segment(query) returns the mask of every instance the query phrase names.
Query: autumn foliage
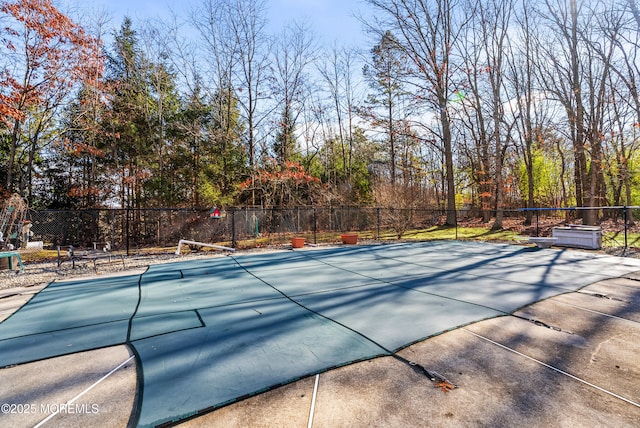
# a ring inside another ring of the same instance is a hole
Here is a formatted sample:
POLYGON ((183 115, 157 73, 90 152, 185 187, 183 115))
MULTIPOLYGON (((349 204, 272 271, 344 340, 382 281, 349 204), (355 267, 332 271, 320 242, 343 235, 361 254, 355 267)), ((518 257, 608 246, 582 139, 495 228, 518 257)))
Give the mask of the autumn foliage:
POLYGON ((0 32, 0 51, 4 59, 0 73, 0 120, 9 131, 6 186, 13 189, 15 181, 23 181, 23 174, 29 177, 33 176, 34 162, 40 144, 39 139, 54 122, 56 112, 68 99, 78 85, 95 86, 101 79, 103 71, 100 41, 87 34, 83 29, 54 7, 50 0, 18 0, 14 1, 0 1, 0 10, 5 26, 0 32), (28 161, 26 165, 19 165, 20 159, 24 159, 25 150, 28 161), (23 142, 30 140, 28 146, 23 142))
POLYGON ((12 2, 0 2, 0 12, 10 16, 17 23, 16 28, 6 27, 0 39, 5 55, 26 59, 26 61, 14 62, 15 68, 11 70, 5 68, 0 75, 0 118, 6 123, 7 119, 20 120, 24 118, 28 107, 42 103, 51 92, 61 88, 70 87, 79 81, 96 82, 102 75, 102 63, 100 59, 100 45, 98 40, 86 34, 84 30, 55 8, 49 0, 20 0, 12 2))
POLYGON ((240 184, 240 189, 247 197, 251 194, 258 196, 261 201, 267 205, 284 206, 289 205, 308 204, 313 202, 318 196, 322 187, 319 179, 309 174, 300 163, 289 161, 281 164, 270 158, 263 168, 259 169, 252 177, 240 184))
MULTIPOLYGON (((0 93, 0 120, 6 124, 10 123, 8 119, 18 120, 18 121, 23 119, 24 115, 21 111, 14 106, 14 101, 15 99, 10 96, 0 93)), ((11 87, 15 86, 10 78, 5 78, 1 84, 6 87, 11 87)))

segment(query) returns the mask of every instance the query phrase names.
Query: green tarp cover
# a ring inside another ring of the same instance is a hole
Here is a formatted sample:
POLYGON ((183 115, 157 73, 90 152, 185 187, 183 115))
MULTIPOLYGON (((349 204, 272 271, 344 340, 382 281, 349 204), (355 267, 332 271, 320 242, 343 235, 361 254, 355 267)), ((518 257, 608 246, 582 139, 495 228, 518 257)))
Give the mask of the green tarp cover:
POLYGON ((0 367, 124 343, 136 350, 142 383, 136 414, 138 426, 151 426, 176 421, 291 381, 349 363, 388 354, 417 341, 478 320, 503 315, 541 299, 576 290, 596 281, 640 270, 640 261, 562 250, 543 250, 517 246, 452 241, 442 242, 343 247, 228 256, 151 266, 144 274, 51 284, 0 325, 0 367))

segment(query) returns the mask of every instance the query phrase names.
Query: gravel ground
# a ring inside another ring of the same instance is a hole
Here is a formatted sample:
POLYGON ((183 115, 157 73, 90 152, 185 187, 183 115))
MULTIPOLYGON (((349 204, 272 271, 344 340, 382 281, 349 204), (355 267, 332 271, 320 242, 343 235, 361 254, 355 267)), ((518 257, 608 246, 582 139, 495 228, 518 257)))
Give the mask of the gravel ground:
POLYGON ((179 256, 171 253, 147 255, 139 255, 124 257, 124 261, 118 257, 114 257, 110 262, 108 258, 97 259, 95 270, 93 261, 84 259, 75 261, 75 268, 70 261, 65 261, 59 266, 54 262, 46 262, 26 263, 24 272, 4 270, 0 270, 0 290, 18 287, 25 287, 50 284, 52 281, 87 276, 91 276, 145 267, 156 264, 225 256, 228 253, 212 252, 185 254, 179 256))

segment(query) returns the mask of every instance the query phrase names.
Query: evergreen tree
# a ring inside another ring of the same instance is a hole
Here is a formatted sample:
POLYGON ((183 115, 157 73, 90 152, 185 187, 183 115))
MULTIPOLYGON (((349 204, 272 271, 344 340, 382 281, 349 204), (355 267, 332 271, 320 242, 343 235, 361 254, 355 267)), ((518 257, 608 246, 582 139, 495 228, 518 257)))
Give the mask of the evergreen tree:
POLYGON ((245 129, 240 118, 239 102, 230 85, 226 85, 215 92, 212 104, 212 121, 210 125, 208 145, 205 149, 206 161, 202 173, 203 182, 202 193, 210 204, 224 205, 233 203, 238 191, 237 185, 249 175, 247 166, 248 160, 247 153, 242 142, 242 135, 245 129))
POLYGON ((221 206, 233 204, 237 195, 239 183, 248 177, 247 154, 241 139, 243 131, 238 106, 238 102, 229 86, 216 92, 211 102, 207 102, 197 85, 190 97, 186 100, 180 113, 172 123, 169 132, 174 143, 172 161, 173 172, 171 178, 182 185, 175 189, 177 195, 181 195, 182 201, 187 202, 194 206, 210 205, 221 206))
POLYGON ((282 113, 277 131, 273 148, 276 159, 283 166, 287 161, 291 160, 296 146, 295 135, 295 124, 293 119, 291 110, 285 107, 284 111, 282 113))
POLYGON ((130 19, 126 17, 114 40, 114 46, 112 54, 108 56, 107 71, 107 82, 109 86, 110 107, 105 118, 104 128, 108 131, 109 159, 113 175, 119 177, 118 182, 114 184, 118 187, 120 203, 123 207, 141 207, 142 184, 150 175, 144 161, 152 152, 153 146, 147 143, 153 138, 147 120, 146 109, 149 102, 149 90, 146 79, 145 60, 138 46, 138 40, 130 19))
POLYGON ((65 130, 60 141, 55 144, 49 154, 49 167, 43 173, 46 187, 52 189, 43 196, 43 202, 47 207, 84 209, 102 206, 113 196, 106 181, 106 176, 102 172, 103 167, 104 151, 100 148, 102 131, 99 127, 100 118, 104 113, 105 105, 101 100, 100 92, 97 87, 86 85, 78 92, 76 99, 71 102, 65 110, 62 121, 62 125, 65 130))
POLYGON ((158 64, 150 63, 147 67, 147 72, 149 95, 146 107, 146 132, 149 136, 149 141, 153 149, 147 160, 147 166, 150 176, 143 183, 145 206, 175 206, 183 203, 176 193, 184 184, 175 181, 172 177, 175 171, 172 164, 178 148, 184 142, 171 133, 170 129, 174 126, 173 122, 180 120, 179 113, 182 108, 180 98, 176 87, 175 76, 165 64, 158 64))
POLYGON ((398 146, 402 139, 401 124, 406 114, 403 110, 403 99, 406 95, 403 82, 406 75, 406 59, 398 48, 398 42, 391 32, 387 31, 382 37, 379 43, 371 50, 372 58, 371 64, 364 66, 364 75, 370 87, 373 91, 367 98, 366 107, 359 109, 361 113, 369 122, 374 129, 378 129, 384 136, 385 144, 388 157, 389 171, 389 178, 392 185, 397 182, 399 158, 401 150, 398 146))
POLYGON ((170 167, 172 171, 170 177, 174 191, 173 196, 178 207, 181 203, 192 206, 200 206, 203 202, 201 193, 201 171, 206 163, 207 157, 204 151, 207 146, 209 129, 212 121, 212 107, 204 99, 199 86, 196 86, 190 96, 182 102, 182 107, 177 116, 168 127, 168 135, 174 140, 182 142, 173 147, 170 167))

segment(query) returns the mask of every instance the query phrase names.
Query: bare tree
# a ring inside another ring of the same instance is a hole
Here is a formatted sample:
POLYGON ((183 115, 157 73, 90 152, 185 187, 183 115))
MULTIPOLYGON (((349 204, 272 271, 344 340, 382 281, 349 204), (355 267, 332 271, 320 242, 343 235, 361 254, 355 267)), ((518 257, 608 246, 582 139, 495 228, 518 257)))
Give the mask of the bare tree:
POLYGON ((290 159, 296 144, 295 128, 302 110, 303 98, 305 94, 304 87, 308 79, 307 70, 308 66, 315 58, 315 48, 313 38, 308 27, 300 23, 293 23, 285 27, 274 43, 272 67, 271 66, 272 90, 279 109, 280 119, 274 149, 276 153, 276 158, 283 164, 290 159))
POLYGON ((250 168, 254 169, 256 162, 256 152, 259 141, 258 133, 260 128, 267 116, 258 109, 262 101, 268 98, 269 94, 265 86, 267 78, 267 68, 269 64, 269 45, 266 30, 266 0, 223 0, 229 2, 229 23, 234 36, 235 44, 234 54, 238 62, 238 67, 234 69, 239 102, 246 122, 246 142, 248 150, 250 168))
MULTIPOLYGON (((539 85, 539 68, 536 60, 539 48, 541 27, 538 16, 532 12, 531 0, 522 0, 514 19, 518 29, 506 52, 507 72, 506 80, 512 97, 509 108, 509 112, 515 120, 515 131, 510 136, 525 168, 527 188, 523 196, 527 208, 535 208, 539 202, 535 199, 536 191, 534 153, 539 150, 545 141, 547 151, 557 150, 561 163, 562 171, 566 168, 563 151, 553 143, 560 144, 559 140, 550 135, 553 117, 557 115, 552 103, 546 97, 546 93, 539 85)), ((560 187, 561 187, 560 205, 567 206, 568 202, 567 187, 564 178, 564 173, 561 173, 560 187)), ((525 224, 531 224, 533 216, 533 211, 527 211, 525 224)))
POLYGON ((488 74, 491 91, 491 104, 493 128, 495 177, 495 219, 492 229, 502 229, 502 223, 504 212, 503 164, 506 148, 506 136, 510 134, 510 128, 514 125, 505 123, 504 105, 507 101, 503 96, 505 63, 504 58, 504 53, 507 47, 507 35, 513 9, 513 1, 490 0, 486 3, 479 2, 478 15, 482 21, 481 25, 487 60, 488 74))
MULTIPOLYGON (((201 88, 206 90, 210 100, 216 104, 214 108, 219 112, 220 130, 222 134, 228 135, 232 133, 234 124, 233 111, 233 101, 236 91, 234 77, 241 73, 238 55, 240 38, 236 31, 238 26, 233 23, 235 9, 235 5, 232 0, 204 0, 202 4, 192 12, 191 21, 199 33, 201 42, 198 46, 200 52, 194 55, 202 57, 200 61, 193 57, 193 51, 189 46, 185 46, 176 41, 175 45, 181 49, 184 67, 193 67, 190 89, 191 93, 197 93, 201 88)), ((246 151, 249 157, 256 151, 251 143, 246 151)), ((237 89, 242 91, 242 86, 237 89)))
POLYGON ((628 2, 629 7, 633 17, 636 22, 638 28, 640 28, 640 11, 635 0, 627 0, 628 2))
MULTIPOLYGON (((576 205, 581 206, 601 206, 605 196, 605 186, 602 168, 603 154, 602 138, 603 132, 603 117, 610 91, 608 84, 614 45, 611 37, 603 37, 597 29, 597 22, 610 11, 603 3, 590 4, 580 3, 576 0, 546 0, 544 9, 538 12, 547 22, 547 29, 550 37, 545 43, 541 43, 539 66, 540 74, 545 90, 564 106, 568 122, 569 136, 574 148, 574 170, 576 205), (600 54, 591 48, 597 44, 603 49, 600 54)), ((595 224, 597 214, 595 210, 584 210, 583 219, 587 224, 595 224)))
MULTIPOLYGON (((484 101, 487 96, 487 81, 485 77, 489 67, 486 62, 486 54, 482 40, 486 36, 473 22, 465 29, 464 36, 459 39, 459 47, 461 54, 464 71, 460 88, 453 114, 458 124, 456 131, 460 133, 460 146, 461 154, 465 156, 470 170, 470 179, 477 189, 483 221, 488 222, 491 217, 491 202, 494 195, 492 191, 492 165, 490 120, 491 114, 484 101)), ((476 14, 473 8, 468 11, 470 18, 476 14)))
POLYGON ((493 210, 495 214, 494 229, 501 229, 504 209, 503 168, 509 130, 513 126, 512 117, 508 124, 504 106, 508 103, 508 94, 504 95, 506 65, 505 54, 509 46, 507 36, 510 26, 513 9, 513 1, 483 0, 477 3, 469 4, 469 24, 464 38, 458 38, 459 50, 465 59, 466 83, 471 93, 469 100, 461 103, 468 117, 469 133, 475 137, 476 145, 475 153, 478 157, 479 170, 474 171, 479 186, 484 218, 486 222, 489 217, 487 209, 493 199, 493 210))
MULTIPOLYGON (((526 207, 533 208, 536 204, 535 197, 533 161, 534 133, 535 123, 536 93, 534 87, 535 79, 533 57, 534 48, 533 44, 534 28, 531 24, 530 10, 527 0, 523 0, 519 11, 520 15, 515 18, 521 29, 518 39, 520 43, 510 50, 507 59, 509 71, 509 78, 515 98, 515 112, 517 116, 518 142, 515 146, 521 150, 522 158, 526 168, 527 180, 526 207)), ((531 224, 534 211, 526 211, 526 224, 531 224)))
POLYGON ((438 119, 439 127, 437 133, 445 164, 447 212, 447 225, 456 224, 454 153, 448 102, 451 95, 457 89, 452 76, 455 69, 453 51, 457 39, 466 24, 457 9, 463 7, 462 2, 455 0, 365 0, 366 3, 376 8, 381 14, 380 18, 363 22, 368 30, 379 38, 390 29, 398 38, 398 49, 404 51, 414 67, 414 77, 411 81, 416 87, 416 92, 424 94, 420 97, 438 119))
MULTIPOLYGON (((354 105, 355 93, 354 74, 357 61, 356 50, 335 45, 326 50, 324 55, 317 68, 322 80, 322 89, 327 92, 327 101, 332 107, 332 113, 325 112, 327 131, 325 137, 325 142, 336 142, 342 163, 345 167, 345 177, 348 184, 351 180, 354 151, 354 105)), ((337 181, 335 176, 333 182, 337 181)))
MULTIPOLYGON (((633 97, 629 93, 629 89, 617 73, 612 75, 610 86, 616 90, 612 100, 607 119, 611 122, 611 128, 605 136, 605 141, 609 144, 605 152, 605 160, 608 167, 610 188, 612 200, 610 204, 615 206, 624 205, 632 205, 632 159, 637 155, 638 145, 637 105, 633 101, 633 97)), ((630 222, 634 221, 630 208, 626 213, 630 222)))
POLYGON ((199 80, 205 84, 208 80, 214 84, 209 85, 211 98, 215 99, 215 94, 222 89, 233 92, 224 97, 217 97, 222 100, 237 98, 246 127, 245 132, 245 140, 250 168, 255 168, 259 131, 267 116, 258 106, 270 96, 266 86, 269 56, 269 45, 266 30, 266 0, 203 0, 199 7, 194 10, 190 19, 200 34, 205 57, 205 70, 210 70, 199 80))
MULTIPOLYGON (((600 31, 615 44, 615 58, 611 65, 613 75, 609 84, 613 92, 612 97, 614 101, 610 105, 613 110, 613 120, 616 125, 615 130, 611 132, 612 148, 620 182, 618 187, 614 186, 614 204, 618 205, 623 200, 625 205, 632 205, 632 175, 630 161, 635 155, 638 149, 637 130, 640 123, 640 68, 638 54, 640 46, 640 16, 635 0, 628 0, 628 3, 621 2, 622 7, 604 16, 603 20, 599 21, 600 31), (624 198, 621 196, 624 187, 624 198)), ((593 44, 593 49, 598 52, 603 61, 608 61, 607 53, 600 44, 593 44)), ((627 213, 629 220, 633 220, 630 208, 627 213)))

